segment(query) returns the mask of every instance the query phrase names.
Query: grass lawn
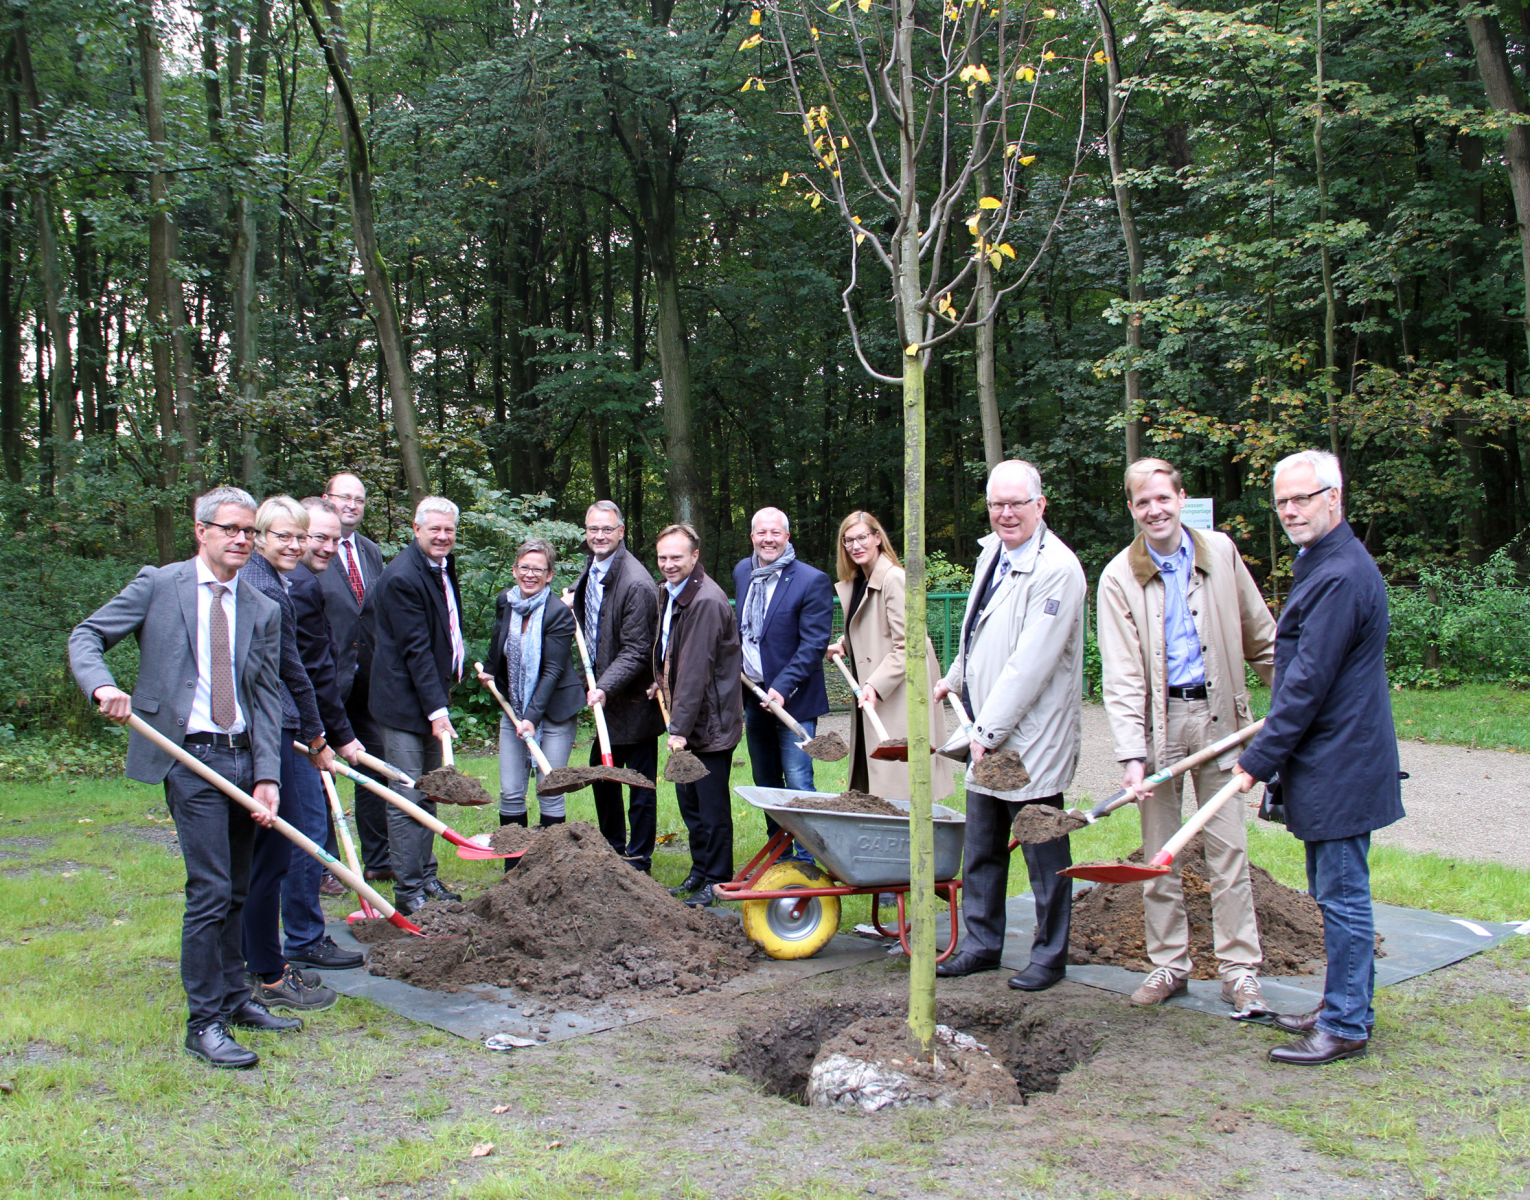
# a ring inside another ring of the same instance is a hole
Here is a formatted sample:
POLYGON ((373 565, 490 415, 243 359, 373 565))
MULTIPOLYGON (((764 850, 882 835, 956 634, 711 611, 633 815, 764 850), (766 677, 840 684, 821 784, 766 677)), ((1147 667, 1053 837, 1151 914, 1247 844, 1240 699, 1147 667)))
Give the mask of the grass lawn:
MULTIPOLYGON (((1512 689, 1499 684, 1472 683, 1442 689, 1392 690, 1391 699, 1395 727, 1399 738, 1511 751, 1530 751, 1530 690, 1512 689)), ((1257 717, 1267 714, 1270 694, 1265 688, 1251 689, 1252 706, 1257 717)))

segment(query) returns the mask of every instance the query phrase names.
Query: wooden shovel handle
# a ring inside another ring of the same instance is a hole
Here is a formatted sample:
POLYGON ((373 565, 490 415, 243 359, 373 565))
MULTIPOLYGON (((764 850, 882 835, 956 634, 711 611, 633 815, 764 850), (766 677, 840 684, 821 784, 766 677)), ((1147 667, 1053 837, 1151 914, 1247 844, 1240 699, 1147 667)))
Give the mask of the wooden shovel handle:
MULTIPOLYGON (((334 776, 329 772, 321 771, 320 776, 326 794, 337 835, 347 863, 354 874, 364 877, 356 850, 334 782, 334 776)), ((360 898, 363 916, 374 917, 378 914, 365 898, 360 898)))
POLYGON ((767 706, 770 711, 800 739, 805 742, 811 739, 805 728, 787 713, 783 706, 769 699, 768 694, 745 674, 741 672, 741 678, 745 686, 767 706))
MULTIPOLYGON (((283 819, 278 816, 273 818, 271 827, 323 864, 359 896, 368 902, 392 923, 413 932, 419 929, 400 914, 356 873, 327 853, 324 849, 283 819)), ((268 813, 266 806, 258 801, 144 721, 135 713, 129 715, 128 724, 133 730, 253 813, 268 813)))
POLYGON ((393 765, 362 750, 358 755, 360 765, 365 766, 408 787, 413 787, 416 781, 393 765))
POLYGON ((1216 814, 1231 797, 1239 793, 1239 779, 1235 776, 1190 818, 1151 861, 1149 865, 1159 867, 1170 865, 1178 853, 1216 814))
MULTIPOLYGON (((874 708, 861 707, 861 711, 869 720, 878 736, 880 742, 886 742, 891 740, 889 734, 874 708)), ((838 667, 859 703, 863 695, 863 691, 844 663, 844 655, 834 656, 834 661, 838 667)))
MULTIPOLYGON (((552 773, 552 767, 534 736, 518 734, 526 744, 533 759, 544 776, 552 773)), ((511 707, 498 690, 491 678, 485 685, 496 699, 514 727, 519 721, 511 707)), ((475 671, 482 671, 482 663, 474 663, 475 671)))
POLYGON ((393 790, 353 769, 337 758, 335 765, 335 773, 351 780, 359 786, 364 787, 393 805, 439 836, 444 836, 449 827, 439 819, 393 790))
MULTIPOLYGON (((612 766, 614 762, 608 729, 602 705, 591 705, 602 755, 603 765, 612 766)), ((575 613, 575 637, 589 692, 596 691, 597 685, 585 638, 578 617, 575 613)), ((565 590, 564 600, 572 609, 572 591, 565 590)))
POLYGON ((442 747, 443 765, 454 769, 455 764, 451 733, 447 730, 443 730, 437 735, 442 747))
POLYGON ((1251 739, 1264 727, 1265 719, 1261 719, 1174 763, 1144 780, 1144 786, 1154 787, 1219 756, 1227 750, 1251 739))
POLYGON ((957 691, 952 690, 947 693, 947 699, 963 730, 970 733, 973 723, 963 704, 957 691))

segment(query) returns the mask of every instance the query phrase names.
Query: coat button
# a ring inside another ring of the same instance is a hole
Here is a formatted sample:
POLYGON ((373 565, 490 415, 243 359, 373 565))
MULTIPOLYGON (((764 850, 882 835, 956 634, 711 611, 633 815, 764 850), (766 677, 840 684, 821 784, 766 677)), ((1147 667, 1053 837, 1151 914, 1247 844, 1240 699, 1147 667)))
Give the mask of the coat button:
POLYGON ((1213 714, 1211 718, 1212 722, 1217 722, 1219 718, 1215 715, 1214 716, 1213 714))
POLYGON ((185 726, 185 719, 177 719, 177 725, 183 727, 185 726))
POLYGON ((191 680, 186 681, 186 686, 189 688, 194 688, 195 684, 195 681, 191 680))

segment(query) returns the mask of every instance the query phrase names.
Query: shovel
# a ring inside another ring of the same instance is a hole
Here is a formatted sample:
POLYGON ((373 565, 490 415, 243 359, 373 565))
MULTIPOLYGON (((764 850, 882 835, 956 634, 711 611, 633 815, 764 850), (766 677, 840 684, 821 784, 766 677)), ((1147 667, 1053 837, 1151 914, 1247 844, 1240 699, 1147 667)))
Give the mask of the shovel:
POLYGON ((933 752, 958 762, 966 762, 969 757, 973 723, 956 691, 948 691, 946 698, 959 722, 960 728, 941 746, 933 750, 933 752))
MULTIPOLYGON (((483 860, 518 856, 497 853, 459 833, 405 797, 364 775, 337 759, 335 763, 335 772, 370 790, 405 813, 417 822, 455 846, 459 857, 468 860, 483 860)), ((294 744, 299 748, 304 749, 299 742, 294 744)))
POLYGON ((1122 862, 1080 864, 1058 871, 1061 875, 1102 883, 1119 883, 1148 880, 1169 873, 1174 858, 1213 817, 1230 798, 1239 793, 1239 779, 1235 776, 1190 818, 1159 852, 1146 865, 1122 862))
MULTIPOLYGON (((874 708, 861 707, 862 713, 869 721, 878 737, 880 745, 868 755, 873 759, 906 762, 908 758, 908 749, 906 741, 896 745, 887 744, 893 741, 874 708)), ((863 690, 845 665, 843 655, 836 655, 834 660, 856 698, 858 706, 864 695, 863 690)))
POLYGON ((744 684, 784 725, 800 739, 797 744, 808 756, 821 761, 832 762, 841 760, 849 754, 848 748, 836 734, 829 733, 812 738, 803 726, 798 722, 778 703, 771 700, 766 692, 745 674, 740 673, 744 684))
POLYGON ((455 766, 451 731, 444 729, 437 735, 442 745, 442 765, 427 772, 413 786, 426 793, 436 802, 467 807, 488 805, 493 799, 477 779, 459 771, 455 766))
MULTIPOLYGON (((606 777, 604 768, 552 767, 535 736, 528 734, 518 734, 526 743, 528 750, 542 775, 537 784, 538 796, 551 796, 582 789, 597 779, 606 777)), ((513 726, 519 723, 514 711, 490 679, 485 685, 498 702, 513 726)), ((475 663, 475 670, 482 673, 482 663, 475 663)))
POLYGON ((416 780, 394 765, 363 751, 358 756, 359 764, 377 772, 382 775, 411 788, 416 787, 416 780))
MULTIPOLYGON (((670 751, 663 774, 665 780, 674 784, 692 783, 706 777, 708 771, 695 754, 685 749, 670 751)), ((656 698, 660 708, 662 718, 667 729, 670 720, 669 711, 662 685, 656 692, 656 698)))
MULTIPOLYGON (((323 864, 338 878, 393 925, 411 934, 423 935, 421 929, 402 914, 366 883, 359 873, 342 864, 300 831, 278 816, 273 818, 271 827, 323 864)), ((253 813, 268 813, 265 806, 145 722, 136 713, 128 715, 128 726, 253 813)))
MULTIPOLYGON (((629 768, 619 768, 615 766, 603 704, 591 705, 599 743, 602 767, 573 768, 588 782, 602 780, 638 788, 655 788, 657 784, 629 768)), ((575 637, 588 691, 597 690, 597 684, 593 671, 593 664, 577 613, 575 619, 575 637)), ((562 596, 563 601, 572 611, 574 600, 573 592, 566 589, 562 596)), ((572 790, 585 784, 580 783, 563 790, 572 790)), ((539 794, 543 791, 539 784, 539 794)))
MULTIPOLYGON (((330 773, 321 771, 320 776, 326 794, 337 835, 348 865, 354 874, 364 877, 340 800, 334 785, 334 779, 330 773)), ((357 916, 364 918, 374 918, 379 915, 364 898, 360 898, 361 909, 357 916)))

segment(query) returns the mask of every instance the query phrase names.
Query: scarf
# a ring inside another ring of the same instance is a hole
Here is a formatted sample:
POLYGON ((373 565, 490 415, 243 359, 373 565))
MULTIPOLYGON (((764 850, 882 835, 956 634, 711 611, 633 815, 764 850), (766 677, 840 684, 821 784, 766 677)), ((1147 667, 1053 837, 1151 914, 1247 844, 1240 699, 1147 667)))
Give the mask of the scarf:
POLYGON ((524 719, 527 705, 534 692, 540 671, 543 619, 550 588, 544 587, 532 597, 526 598, 518 586, 507 591, 507 600, 513 615, 509 622, 505 646, 507 682, 511 693, 511 704, 518 716, 524 719), (522 618, 531 618, 523 636, 520 627, 522 618))
POLYGON ((749 589, 740 623, 741 634, 744 640, 758 647, 764 628, 767 604, 767 586, 770 579, 796 560, 794 549, 789 542, 782 555, 770 564, 758 565, 757 555, 752 560, 749 589))

